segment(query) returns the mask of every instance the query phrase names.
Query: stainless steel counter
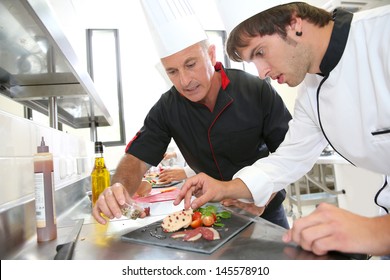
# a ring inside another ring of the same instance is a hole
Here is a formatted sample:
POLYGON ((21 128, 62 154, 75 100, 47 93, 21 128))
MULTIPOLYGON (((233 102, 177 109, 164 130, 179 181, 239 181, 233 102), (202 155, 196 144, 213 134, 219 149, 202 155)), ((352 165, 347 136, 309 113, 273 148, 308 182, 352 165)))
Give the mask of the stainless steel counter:
POLYGON ((90 213, 91 209, 89 198, 85 197, 82 201, 75 206, 58 221, 58 239, 46 243, 38 244, 34 238, 25 244, 21 250, 6 259, 53 259, 56 254, 56 246, 68 241, 69 236, 78 219, 84 219, 84 223, 78 236, 73 255, 73 259, 80 260, 101 260, 134 259, 138 260, 165 259, 195 260, 210 259, 262 259, 268 260, 311 259, 346 259, 346 257, 338 254, 333 254, 320 257, 305 251, 292 244, 284 244, 280 239, 285 230, 260 218, 241 215, 245 219, 252 219, 253 223, 246 228, 213 253, 209 254, 199 253, 150 245, 145 245, 128 242, 121 240, 121 235, 154 222, 163 218, 165 216, 152 216, 142 219, 133 220, 123 219, 112 220, 106 225, 97 224, 90 213))

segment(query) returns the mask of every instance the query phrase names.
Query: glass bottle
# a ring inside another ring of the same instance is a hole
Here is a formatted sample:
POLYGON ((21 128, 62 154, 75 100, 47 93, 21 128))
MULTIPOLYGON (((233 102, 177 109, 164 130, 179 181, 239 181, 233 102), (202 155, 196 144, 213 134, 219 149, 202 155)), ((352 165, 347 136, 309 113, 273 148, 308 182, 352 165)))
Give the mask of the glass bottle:
POLYGON ((104 190, 106 188, 110 186, 110 173, 109 171, 106 167, 103 155, 103 146, 102 142, 95 142, 95 160, 94 167, 91 174, 92 190, 92 205, 94 206, 99 196, 104 190))
POLYGON ((37 224, 37 241, 42 242, 52 240, 57 238, 56 214, 55 210, 54 195, 53 164, 53 157, 51 153, 49 153, 49 147, 45 145, 44 137, 42 136, 41 145, 37 147, 37 154, 34 155, 34 169, 35 191, 36 220, 37 224))

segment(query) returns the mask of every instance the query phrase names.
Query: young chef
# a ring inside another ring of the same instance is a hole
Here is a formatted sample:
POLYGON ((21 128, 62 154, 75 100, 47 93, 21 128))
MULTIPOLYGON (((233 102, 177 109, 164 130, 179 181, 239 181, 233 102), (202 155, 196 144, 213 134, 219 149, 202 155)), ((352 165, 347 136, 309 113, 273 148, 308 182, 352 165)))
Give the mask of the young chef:
MULTIPOLYGON (((162 159, 172 137, 189 165, 195 172, 204 172, 212 177, 221 180, 230 180, 237 171, 274 151, 284 139, 291 116, 277 92, 266 82, 241 70, 225 69, 216 59, 215 46, 208 44, 206 33, 191 11, 186 1, 175 1, 176 5, 168 7, 168 1, 148 0, 142 2, 152 27, 153 34, 160 57, 167 74, 174 86, 161 97, 148 113, 141 129, 129 143, 112 179, 113 185, 104 191, 100 196, 93 210, 94 217, 100 223, 107 223, 100 215, 101 213, 110 218, 121 217, 120 207, 130 195, 134 194, 143 175, 150 166, 156 166, 162 159)), ((262 217, 285 228, 289 227, 282 203, 285 197, 285 190, 280 190, 270 202, 262 217)), ((263 211, 252 204, 244 204, 234 201, 228 201, 257 215, 263 211)))
POLYGON ((268 77, 294 87, 302 82, 295 107, 294 119, 291 123, 286 138, 276 152, 237 172, 231 182, 219 182, 201 174, 187 180, 176 203, 185 197, 185 207, 190 206, 190 198, 193 193, 201 196, 191 204, 195 208, 208 201, 220 200, 226 197, 253 199, 257 206, 265 205, 272 193, 280 190, 306 173, 313 165, 324 148, 329 143, 342 156, 352 164, 379 173, 386 174, 382 186, 364 186, 379 190, 375 199, 384 215, 371 218, 363 217, 330 205, 322 204, 310 215, 297 220, 283 238, 287 242, 294 241, 305 249, 321 255, 333 250, 381 255, 390 254, 390 179, 390 5, 353 14, 341 9, 330 13, 307 4, 297 2, 287 5, 278 5, 279 1, 263 1, 247 0, 241 1, 225 0, 219 2, 220 13, 230 33, 227 43, 227 54, 234 60, 252 62, 256 65, 260 78, 268 77))

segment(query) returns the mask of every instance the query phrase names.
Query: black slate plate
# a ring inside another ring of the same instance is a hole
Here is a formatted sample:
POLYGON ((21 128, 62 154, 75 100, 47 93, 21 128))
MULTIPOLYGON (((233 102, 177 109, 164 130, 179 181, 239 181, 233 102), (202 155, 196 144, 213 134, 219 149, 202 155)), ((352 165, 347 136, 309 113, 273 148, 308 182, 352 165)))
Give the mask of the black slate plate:
POLYGON ((248 226, 252 221, 232 213, 232 217, 228 219, 222 219, 222 223, 224 223, 224 227, 213 227, 220 233, 221 239, 217 240, 209 241, 202 238, 196 241, 183 241, 180 238, 176 239, 170 237, 173 233, 167 233, 162 231, 161 224, 162 220, 153 223, 147 226, 137 229, 121 236, 121 240, 128 242, 132 242, 172 248, 200 253, 211 254, 248 226))

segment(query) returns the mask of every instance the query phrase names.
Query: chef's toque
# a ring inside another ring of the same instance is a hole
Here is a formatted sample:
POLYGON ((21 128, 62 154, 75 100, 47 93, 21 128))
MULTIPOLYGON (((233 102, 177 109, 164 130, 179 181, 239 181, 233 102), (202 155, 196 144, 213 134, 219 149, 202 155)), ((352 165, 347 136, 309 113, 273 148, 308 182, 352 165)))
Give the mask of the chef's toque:
POLYGON ((228 34, 238 25, 242 22, 258 13, 279 5, 294 2, 293 0, 288 1, 278 0, 220 0, 216 0, 217 8, 220 14, 223 23, 224 23, 227 34, 228 34))
POLYGON ((206 33, 187 0, 141 0, 142 5, 160 58, 166 57, 178 52, 203 40, 207 39, 206 33))

